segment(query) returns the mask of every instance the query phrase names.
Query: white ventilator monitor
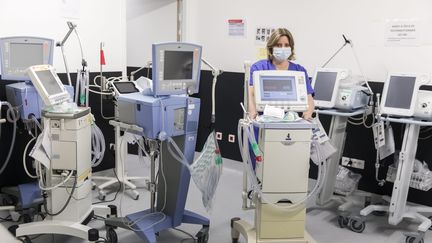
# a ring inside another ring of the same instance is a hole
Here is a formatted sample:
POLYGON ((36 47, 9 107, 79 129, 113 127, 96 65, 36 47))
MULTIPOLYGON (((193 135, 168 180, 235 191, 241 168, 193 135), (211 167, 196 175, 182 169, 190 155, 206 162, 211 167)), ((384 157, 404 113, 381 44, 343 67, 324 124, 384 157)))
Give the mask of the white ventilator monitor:
POLYGON ((263 111, 266 105, 269 105, 281 108, 287 110, 302 112, 308 110, 308 105, 306 81, 304 72, 294 71, 268 70, 264 71, 257 71, 253 72, 253 78, 254 88, 256 107, 257 111, 263 111))
POLYGON ((193 93, 197 93, 199 89, 201 58, 202 47, 198 45, 187 43, 176 42, 172 43, 168 43, 152 44, 152 70, 153 90, 154 96, 193 93))
POLYGON ((30 79, 26 74, 26 69, 31 66, 35 65, 48 64, 52 65, 53 59, 54 40, 45 38, 33 37, 10 37, 0 38, 0 51, 1 75, 3 80, 8 80, 29 81, 30 79))
POLYGON ((347 78, 349 74, 348 70, 343 69, 325 68, 318 68, 315 73, 312 83, 315 93, 314 99, 316 107, 325 108, 334 108, 338 94, 338 90, 340 85, 340 81, 347 78))
POLYGON ((417 100, 417 95, 420 86, 429 83, 429 76, 425 74, 400 74, 394 73, 389 75, 384 85, 382 98, 380 106, 381 112, 383 114, 398 116, 410 117, 414 115, 415 108, 417 100))
POLYGON ((44 102, 46 106, 50 106, 60 104, 64 102, 70 101, 71 98, 69 93, 66 90, 63 84, 52 66, 48 65, 36 65, 28 68, 27 73, 38 92, 44 102))

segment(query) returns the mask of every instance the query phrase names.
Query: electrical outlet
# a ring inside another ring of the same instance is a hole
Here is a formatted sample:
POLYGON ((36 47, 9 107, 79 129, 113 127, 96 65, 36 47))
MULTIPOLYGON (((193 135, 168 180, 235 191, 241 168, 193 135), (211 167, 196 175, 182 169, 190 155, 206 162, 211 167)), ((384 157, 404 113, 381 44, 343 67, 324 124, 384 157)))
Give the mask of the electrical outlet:
POLYGON ((228 137, 228 141, 231 143, 235 143, 235 135, 231 134, 229 134, 228 137))
POLYGON ((350 158, 346 157, 342 157, 342 161, 341 161, 343 166, 349 166, 348 163, 349 165, 350 158))
POLYGON ((222 133, 220 132, 216 132, 216 139, 218 140, 222 140, 222 133))
POLYGON ((360 169, 364 169, 365 161, 363 160, 357 159, 346 157, 342 157, 342 164, 343 166, 355 168, 360 169))

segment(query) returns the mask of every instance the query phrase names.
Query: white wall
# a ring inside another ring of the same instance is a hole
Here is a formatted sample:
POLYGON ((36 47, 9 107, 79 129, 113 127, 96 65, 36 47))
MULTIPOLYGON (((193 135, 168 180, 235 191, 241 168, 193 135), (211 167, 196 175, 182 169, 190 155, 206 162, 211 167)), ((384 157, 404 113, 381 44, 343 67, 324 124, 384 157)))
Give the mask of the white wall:
MULTIPOLYGON (((61 41, 68 30, 66 21, 70 20, 77 25, 77 30, 82 42, 84 51, 84 56, 88 63, 90 71, 99 71, 99 50, 100 42, 105 42, 105 56, 107 64, 104 68, 105 71, 123 71, 126 67, 126 33, 125 0, 93 0, 89 1, 83 0, 0 0, 0 6, 1 11, 0 18, 0 37, 13 36, 37 36, 51 38, 57 41, 61 41), (65 18, 63 9, 64 3, 78 4, 76 14, 71 17, 65 18)), ((65 45, 65 48, 70 71, 75 72, 80 67, 81 61, 81 55, 77 38, 75 34, 71 34, 65 45)), ((60 48, 56 47, 54 54, 54 65, 58 72, 65 72, 63 61, 61 54, 60 48)))
POLYGON ((127 0, 127 65, 140 67, 145 66, 148 61, 151 61, 151 46, 153 43, 160 42, 176 41, 177 17, 177 0, 127 0))
MULTIPOLYGON (((432 1, 428 0, 365 0, 361 1, 353 0, 311 0, 305 1, 283 0, 221 0, 217 1, 209 0, 185 0, 186 28, 184 40, 198 43, 204 46, 203 56, 212 63, 222 69, 230 71, 242 72, 244 60, 256 60, 257 48, 253 37, 257 26, 285 27, 291 30, 296 42, 297 62, 305 66, 311 75, 315 68, 322 65, 343 43, 342 34, 346 35, 352 40, 363 70, 369 79, 380 81, 384 80, 388 71, 432 73, 432 19, 431 15, 432 1), (397 19, 416 19, 423 23, 425 37, 421 39, 421 45, 413 47, 391 47, 385 46, 384 37, 386 20, 397 19), (237 38, 229 37, 227 33, 227 19, 240 18, 247 20, 247 38, 237 38)), ((350 48, 345 48, 335 60, 328 67, 350 68, 357 75, 359 71, 350 48)))

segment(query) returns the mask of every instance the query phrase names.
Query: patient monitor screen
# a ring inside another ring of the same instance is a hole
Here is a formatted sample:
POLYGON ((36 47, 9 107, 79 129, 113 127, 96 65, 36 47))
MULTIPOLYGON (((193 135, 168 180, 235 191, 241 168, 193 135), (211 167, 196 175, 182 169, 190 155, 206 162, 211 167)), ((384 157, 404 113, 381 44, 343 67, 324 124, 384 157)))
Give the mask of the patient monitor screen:
POLYGON ((43 43, 10 43, 10 68, 16 70, 24 70, 31 66, 36 65, 43 64, 44 62, 43 43))
POLYGON ((333 92, 336 81, 337 76, 337 72, 317 72, 317 74, 314 87, 315 93, 315 95, 314 99, 322 101, 330 101, 332 100, 333 92))
POLYGON ((398 108, 406 109, 410 109, 411 102, 415 84, 416 77, 397 76, 391 76, 389 82, 385 103, 385 107, 398 108))
POLYGON ((268 77, 262 76, 260 81, 261 83, 261 92, 263 101, 296 101, 297 99, 295 77, 291 76, 283 77, 268 77))
POLYGON ((185 80, 192 79, 193 75, 192 69, 193 69, 193 51, 164 51, 164 80, 185 80))
POLYGON ((58 84, 56 79, 52 72, 49 70, 40 70, 42 71, 37 71, 36 74, 43 86, 47 92, 49 96, 61 93, 63 92, 62 88, 58 84))

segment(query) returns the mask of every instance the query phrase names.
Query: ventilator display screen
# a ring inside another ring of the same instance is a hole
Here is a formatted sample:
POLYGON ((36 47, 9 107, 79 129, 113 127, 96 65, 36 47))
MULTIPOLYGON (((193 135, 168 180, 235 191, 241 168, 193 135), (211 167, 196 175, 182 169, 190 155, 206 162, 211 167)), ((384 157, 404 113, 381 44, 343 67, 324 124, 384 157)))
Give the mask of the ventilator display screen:
POLYGON ((185 80, 192 79, 193 75, 193 51, 164 51, 164 80, 185 80))
POLYGON ((261 86, 262 101, 296 101, 297 99, 296 86, 295 77, 293 76, 275 77, 277 76, 261 76, 260 81, 261 83, 260 88, 261 86))
POLYGON ((406 109, 410 109, 412 98, 413 93, 416 81, 416 77, 402 76, 391 76, 389 81, 387 93, 385 103, 385 107, 396 108, 406 109))
POLYGON ((49 96, 58 94, 63 92, 63 90, 62 88, 57 81, 56 78, 50 70, 42 70, 40 71, 36 71, 35 73, 39 79, 46 91, 49 96))
POLYGON ((23 70, 23 72, 29 67, 35 65, 39 65, 44 64, 44 60, 43 45, 42 43, 10 43, 10 64, 9 68, 17 70, 23 70))
POLYGON ((331 101, 333 96, 334 88, 336 81, 338 72, 328 72, 320 71, 316 73, 316 78, 314 87, 315 95, 314 99, 316 100, 325 101, 331 101))

